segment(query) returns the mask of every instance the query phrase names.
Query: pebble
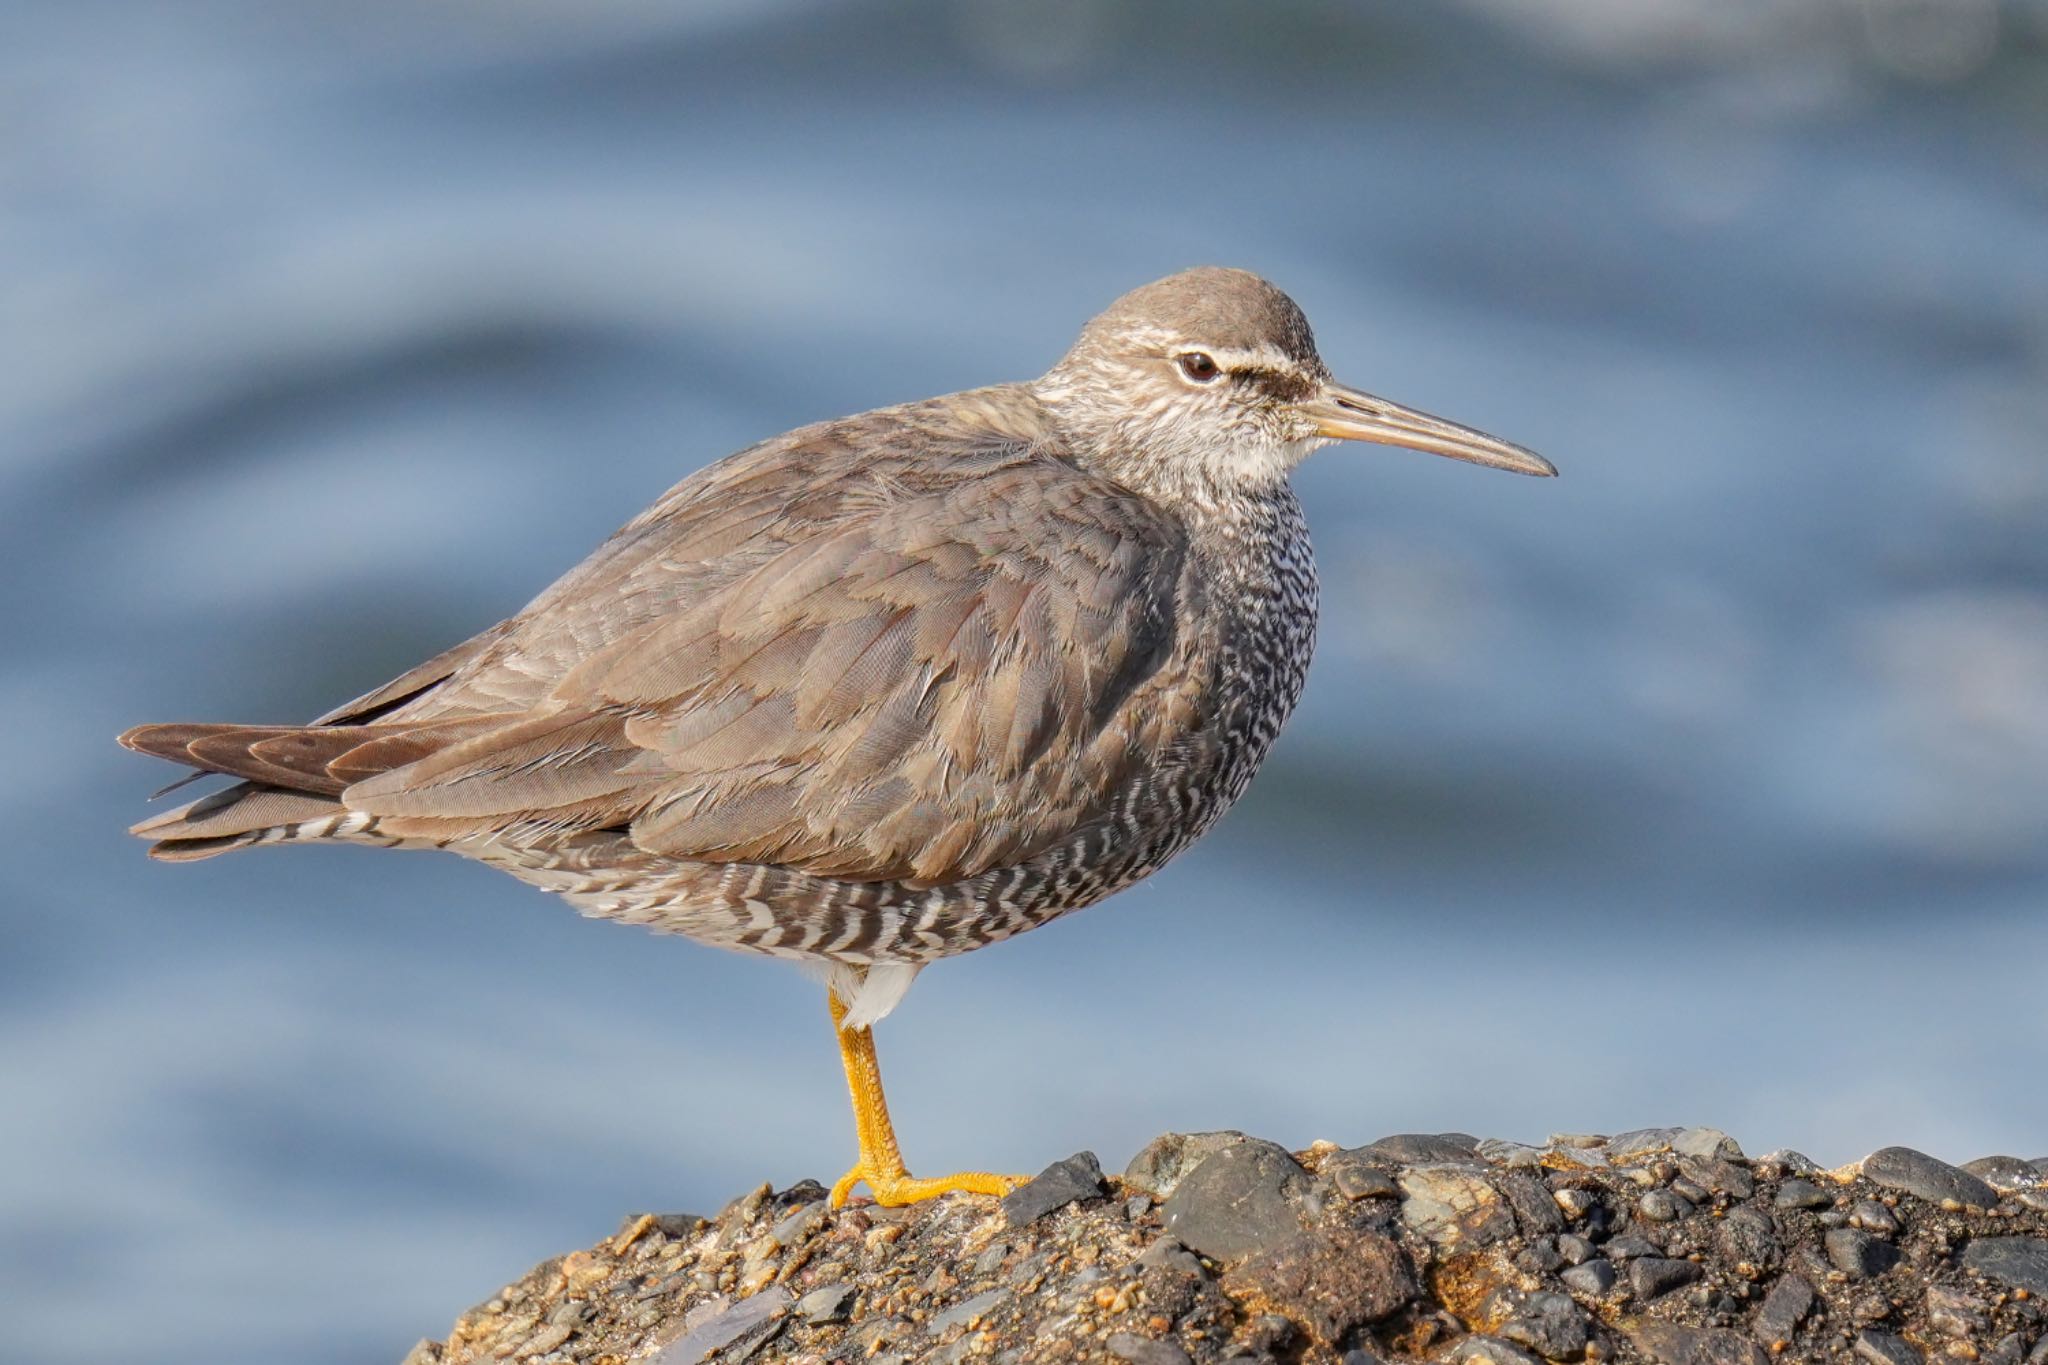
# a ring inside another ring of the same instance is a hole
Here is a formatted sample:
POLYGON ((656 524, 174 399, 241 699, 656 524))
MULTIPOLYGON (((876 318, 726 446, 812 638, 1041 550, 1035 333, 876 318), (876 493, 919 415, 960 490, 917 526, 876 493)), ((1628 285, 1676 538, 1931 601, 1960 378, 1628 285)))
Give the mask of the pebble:
POLYGON ((1218 1261, 1236 1260, 1277 1246, 1300 1233, 1300 1224, 1286 1191, 1307 1181, 1307 1175, 1284 1149, 1265 1141, 1244 1139, 1215 1153, 1179 1180, 1165 1207, 1165 1225, 1179 1242, 1198 1253, 1218 1261))
POLYGON ((1542 1365, 1537 1357, 1508 1342, 1494 1336, 1476 1335, 1462 1338, 1444 1359, 1454 1365, 1466 1365, 1470 1362, 1479 1362, 1483 1365, 1542 1365))
POLYGON ((1896 1263, 1899 1254, 1889 1244, 1859 1229, 1845 1227, 1828 1230, 1824 1239, 1827 1256, 1834 1267, 1852 1279, 1870 1278, 1884 1273, 1896 1263))
POLYGON ((1503 1166, 1511 1170, 1536 1170, 1542 1168, 1544 1149, 1502 1139, 1489 1139, 1480 1142, 1475 1150, 1477 1156, 1489 1162, 1503 1166))
POLYGON ((1687 1156, 1680 1159, 1679 1166, 1685 1177, 1709 1192, 1726 1195, 1733 1199, 1744 1200, 1755 1194, 1755 1179, 1750 1170, 1736 1162, 1714 1157, 1687 1156))
POLYGON ((1103 1174, 1094 1152, 1083 1151, 1051 1165, 1032 1180, 1003 1197, 1000 1204, 1012 1228, 1025 1226, 1071 1203, 1101 1195, 1104 1190, 1103 1174))
POLYGON ((1757 1346, 1733 1332, 1657 1321, 1645 1321, 1633 1327, 1631 1338, 1643 1354, 1658 1365, 1767 1365, 1767 1358, 1757 1346))
POLYGON ((1548 1187, 1540 1179, 1528 1174, 1515 1172, 1498 1177, 1495 1184, 1511 1206, 1525 1233, 1532 1237, 1563 1231, 1565 1220, 1548 1187))
POLYGON ((1776 1350, 1778 1343, 1791 1343, 1799 1324, 1811 1310, 1815 1300, 1814 1290, 1804 1278, 1796 1274, 1787 1274, 1779 1278, 1765 1298, 1753 1325, 1755 1336, 1767 1346, 1776 1350))
POLYGON ((1181 1347, 1171 1342, 1154 1340, 1126 1332, 1118 1332, 1109 1336, 1105 1344, 1112 1355, 1133 1365, 1190 1365, 1190 1357, 1181 1347))
POLYGON ((1874 1329, 1867 1328, 1858 1333, 1854 1346, 1855 1355, 1860 1359, 1878 1365, 1923 1365, 1924 1358, 1920 1351, 1898 1336, 1874 1329))
POLYGON ((1895 1146, 1881 1149, 1864 1159, 1861 1169, 1862 1176, 1880 1185, 1907 1193, 1949 1209, 1966 1207, 1988 1209, 1997 1203, 1997 1192, 1977 1176, 1910 1148, 1895 1146))
POLYGON ((1168 1133, 1154 1139, 1133 1157, 1123 1173, 1122 1182, 1133 1191, 1146 1193, 1161 1201, 1170 1197, 1182 1179, 1215 1154, 1250 1140, 1241 1132, 1225 1130, 1190 1134, 1168 1133))
POLYGON ((1622 1260, 1661 1255, 1661 1249, 1647 1239, 1637 1234, 1627 1233, 1608 1239, 1603 1248, 1605 1254, 1614 1260, 1622 1260))
POLYGON ((1769 1178, 1779 1178, 1787 1175, 1806 1176, 1820 1174, 1824 1171, 1818 1164, 1800 1152, 1790 1149, 1777 1149, 1756 1159, 1752 1163, 1759 1173, 1769 1178))
POLYGON ((1606 1150, 1610 1160, 1619 1162, 1630 1158, 1664 1153, 1670 1151, 1672 1142, 1684 1129, 1666 1127, 1633 1130, 1610 1137, 1606 1145, 1606 1150))
POLYGON ((1699 1280, 1704 1272, 1695 1262, 1657 1256, 1633 1260, 1629 1266, 1630 1286, 1638 1300, 1654 1299, 1699 1280))
POLYGON ((1670 1150, 1679 1155, 1730 1161, 1745 1161, 1740 1145, 1727 1134, 1715 1128, 1687 1128, 1675 1135, 1670 1141, 1670 1150))
POLYGON ((1585 1237, 1575 1234, 1564 1234, 1556 1238, 1556 1246, 1559 1253, 1566 1262, 1573 1265, 1580 1265, 1595 1258, 1598 1253, 1595 1244, 1585 1237))
POLYGON ((998 1287, 977 1294, 932 1317, 927 1326, 928 1333, 936 1338, 953 1326, 970 1324, 976 1319, 985 1317, 1011 1296, 1013 1291, 1005 1287, 998 1287))
POLYGON ((1567 1296, 1554 1293, 1538 1293, 1530 1296, 1518 1313, 1498 1329, 1499 1336, 1512 1343, 1530 1348, 1546 1359, 1556 1361, 1575 1359, 1583 1355, 1589 1340, 1589 1329, 1585 1316, 1567 1296))
POLYGON ((1990 1322, 1983 1303, 1970 1295, 1957 1290, 1935 1286, 1927 1290, 1925 1300, 1929 1321, 1937 1329, 1955 1338, 1965 1338, 1987 1332, 1990 1322))
POLYGON ((853 1287, 843 1284, 830 1284, 810 1291, 797 1300, 796 1311, 807 1322, 814 1324, 834 1322, 843 1319, 854 1292, 853 1287))
POLYGON ((1833 1203, 1833 1196, 1810 1181, 1800 1178, 1792 1178, 1784 1181, 1774 1198, 1775 1206, 1782 1209, 1817 1209, 1831 1207, 1833 1203))
POLYGON ((689 1327, 682 1336, 651 1358, 650 1365, 694 1365, 784 1312, 789 1305, 789 1296, 781 1286, 774 1286, 749 1298, 730 1302, 717 1308, 689 1327))
POLYGON ((1986 1276, 2013 1289, 2023 1289, 2036 1296, 2048 1297, 2048 1238, 2026 1236, 1976 1237, 1963 1251, 1960 1260, 1964 1267, 1986 1276))
POLYGON ((1137 1258, 1136 1264, 1142 1267, 1163 1267, 1200 1277, 1204 1272, 1200 1261, 1171 1236, 1161 1236, 1137 1258))
POLYGON ((1653 1190, 1643 1196, 1638 1205, 1638 1212, 1641 1217, 1656 1222, 1673 1222, 1688 1216, 1694 1212, 1695 1206, 1691 1201, 1669 1190, 1653 1190))
POLYGON ((1569 1289, 1589 1297, 1597 1298, 1609 1292, 1617 1282, 1617 1273, 1613 1263, 1603 1258, 1590 1260, 1562 1271, 1558 1277, 1569 1289))
POLYGON ((1724 1253, 1734 1262, 1751 1267, 1753 1271, 1762 1272, 1775 1266, 1781 1258, 1782 1250, 1773 1220, 1754 1206, 1744 1205, 1729 1210, 1717 1227, 1717 1238, 1724 1253))
POLYGON ((1324 1161, 1321 1173, 1345 1199, 1356 1201, 1375 1198, 1392 1198, 1398 1196, 1399 1188, 1392 1175, 1380 1165, 1373 1164, 1358 1151, 1338 1152, 1324 1161))
POLYGON ((1567 1219, 1578 1222, 1597 1202, 1595 1196, 1586 1190, 1572 1187, 1554 1190, 1553 1199, 1567 1219))
POLYGON ((1850 1222, 1852 1226, 1885 1236, 1895 1235, 1901 1228, 1895 1213, 1880 1201, 1865 1199, 1857 1202, 1850 1213, 1850 1222))

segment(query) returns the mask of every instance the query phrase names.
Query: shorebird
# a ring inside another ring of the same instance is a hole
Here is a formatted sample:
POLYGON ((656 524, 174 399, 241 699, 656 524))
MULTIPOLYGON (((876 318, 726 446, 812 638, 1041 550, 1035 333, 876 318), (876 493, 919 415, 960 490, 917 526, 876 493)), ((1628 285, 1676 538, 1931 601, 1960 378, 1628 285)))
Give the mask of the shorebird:
POLYGON ((1316 629, 1317 581, 1307 528, 1288 476, 1307 455, 1337 440, 1402 446, 1530 475, 1556 472, 1529 450, 1334 382, 1294 301, 1255 274, 1201 267, 1143 286, 1114 301, 1045 375, 806 426, 735 453, 684 479, 517 614, 307 725, 152 724, 120 736, 127 747, 240 781, 133 828, 173 862, 259 845, 318 842, 449 849, 563 896, 582 912, 798 962, 823 979, 853 1103, 859 1158, 831 1192, 836 1207, 863 1181, 884 1205, 955 1191, 1002 1194, 1016 1179, 981 1171, 920 1180, 908 1174, 888 1115, 871 1033, 929 962, 1000 941, 1133 885, 1199 838, 1245 790, 1303 690, 1316 629))

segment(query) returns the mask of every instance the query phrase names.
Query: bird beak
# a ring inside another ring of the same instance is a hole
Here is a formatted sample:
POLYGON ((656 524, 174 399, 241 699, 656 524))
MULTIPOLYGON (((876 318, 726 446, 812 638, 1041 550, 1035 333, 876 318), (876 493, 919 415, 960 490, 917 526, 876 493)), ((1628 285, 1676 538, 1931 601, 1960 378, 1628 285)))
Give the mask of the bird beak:
POLYGON ((1315 396, 1301 405, 1301 411, 1315 421, 1319 435, 1329 439, 1362 441, 1411 448, 1467 462, 1535 476, 1556 476, 1556 467, 1534 452, 1472 429, 1331 381, 1315 396))

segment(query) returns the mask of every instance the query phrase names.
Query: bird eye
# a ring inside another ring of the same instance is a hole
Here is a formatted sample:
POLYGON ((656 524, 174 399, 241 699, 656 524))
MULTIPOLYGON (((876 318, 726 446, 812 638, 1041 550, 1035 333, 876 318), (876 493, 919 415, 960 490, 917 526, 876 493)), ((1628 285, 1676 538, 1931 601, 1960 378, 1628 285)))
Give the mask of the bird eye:
POLYGON ((1197 383, 1211 383, 1223 373, 1214 358, 1206 352, 1190 351, 1179 355, 1176 359, 1179 369, 1190 380, 1197 383))

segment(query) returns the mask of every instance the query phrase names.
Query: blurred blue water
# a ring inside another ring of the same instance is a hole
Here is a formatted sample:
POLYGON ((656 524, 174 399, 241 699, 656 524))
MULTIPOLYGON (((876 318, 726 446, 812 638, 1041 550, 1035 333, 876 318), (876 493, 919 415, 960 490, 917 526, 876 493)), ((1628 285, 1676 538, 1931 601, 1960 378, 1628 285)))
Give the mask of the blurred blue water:
POLYGON ((0 1277, 11 1359, 387 1361, 526 1266, 645 1208, 708 1210, 742 1187, 836 1173, 852 1142, 817 991, 788 970, 574 918, 554 901, 455 860, 311 849, 160 868, 120 832, 168 770, 114 750, 111 735, 144 718, 304 718, 507 612, 683 472, 794 423, 1040 370, 1122 288, 1202 260, 1258 268, 1297 295, 1340 376, 1541 448, 1567 475, 1545 486, 1386 450, 1327 454, 1302 475, 1326 579, 1323 648, 1304 708, 1247 803, 1199 851, 1110 906, 931 972, 881 1032, 914 1163, 1029 1169, 1085 1145, 1115 1164, 1160 1129, 1242 1126, 1295 1143, 1447 1127, 1508 1136, 1698 1121, 1838 1163, 1895 1140, 1958 1158, 2048 1145, 2048 169, 2048 8, 2035 4, 1714 3, 1215 6, 945 4, 285 6, 96 2, 14 9, 0 60, 0 518, 8 849, 0 883, 0 1277))

